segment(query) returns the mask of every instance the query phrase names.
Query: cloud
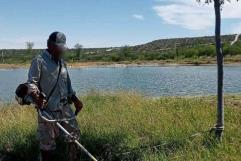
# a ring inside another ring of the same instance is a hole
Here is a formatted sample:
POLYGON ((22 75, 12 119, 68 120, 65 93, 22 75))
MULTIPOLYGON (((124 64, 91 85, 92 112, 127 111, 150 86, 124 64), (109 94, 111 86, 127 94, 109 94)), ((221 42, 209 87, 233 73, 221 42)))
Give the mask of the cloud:
MULTIPOLYGON (((213 25, 215 15, 214 14, 213 4, 209 4, 209 5, 202 3, 198 3, 194 0, 169 0, 167 5, 162 3, 161 3, 154 6, 153 9, 156 13, 163 21, 164 23, 173 25, 177 25, 190 30, 202 30, 207 29, 213 25)), ((223 6, 222 13, 222 18, 225 19, 237 19, 241 18, 241 3, 239 3, 234 1, 231 3, 227 3, 223 6)), ((159 2, 168 2, 165 0, 163 0, 159 2)))
POLYGON ((133 14, 132 17, 138 20, 144 20, 144 16, 140 14, 133 14))
POLYGON ((197 30, 204 29, 212 25, 212 16, 205 10, 207 9, 197 9, 197 7, 194 8, 194 7, 190 5, 176 4, 172 4, 170 5, 156 6, 152 8, 156 11, 157 15, 161 17, 165 23, 175 25, 179 25, 185 28, 193 30, 197 30))

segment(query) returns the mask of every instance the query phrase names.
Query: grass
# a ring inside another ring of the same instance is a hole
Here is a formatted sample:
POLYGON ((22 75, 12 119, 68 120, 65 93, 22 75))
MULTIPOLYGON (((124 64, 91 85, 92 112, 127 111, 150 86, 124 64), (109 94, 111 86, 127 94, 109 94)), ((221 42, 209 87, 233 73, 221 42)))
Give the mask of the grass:
MULTIPOLYGON (((219 160, 223 161, 230 160, 241 160, 241 107, 240 96, 227 96, 225 104, 226 105, 225 114, 225 133, 221 144, 217 143, 212 134, 204 133, 191 137, 190 136, 195 133, 208 130, 215 122, 216 109, 214 97, 171 97, 149 98, 133 93, 99 94, 93 92, 81 98, 86 106, 81 114, 77 117, 81 130, 81 142, 90 152, 100 160, 111 161, 117 161, 124 160, 135 161, 186 160, 219 160)), ((8 104, 0 109, 0 160, 29 161, 35 161, 38 155, 38 143, 36 140, 36 113, 33 107, 21 107, 15 104, 8 104)), ((57 150, 56 160, 64 160, 64 145, 61 141, 57 150)), ((83 153, 82 160, 89 160, 83 153)))

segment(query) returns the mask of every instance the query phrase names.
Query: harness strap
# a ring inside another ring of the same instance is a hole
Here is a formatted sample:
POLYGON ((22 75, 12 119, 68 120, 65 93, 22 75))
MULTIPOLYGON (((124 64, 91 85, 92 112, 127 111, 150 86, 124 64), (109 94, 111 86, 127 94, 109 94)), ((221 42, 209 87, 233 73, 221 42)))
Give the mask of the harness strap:
POLYGON ((62 65, 61 61, 59 61, 60 67, 59 65, 59 70, 56 82, 54 86, 50 92, 47 98, 46 99, 47 103, 55 90, 57 86, 59 79, 62 67, 62 65))

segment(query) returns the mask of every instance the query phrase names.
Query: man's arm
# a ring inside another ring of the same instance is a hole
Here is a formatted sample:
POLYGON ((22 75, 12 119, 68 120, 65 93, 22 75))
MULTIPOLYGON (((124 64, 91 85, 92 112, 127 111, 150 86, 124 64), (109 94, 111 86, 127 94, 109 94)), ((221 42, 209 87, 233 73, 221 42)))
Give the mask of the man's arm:
MULTIPOLYGON (((68 70, 67 71, 67 79, 68 91, 68 95, 70 98, 75 95, 76 95, 76 92, 73 90, 71 82, 69 75, 68 70)), ((67 69, 67 67, 65 68, 67 69)))
POLYGON ((35 60, 34 58, 29 69, 28 76, 28 82, 29 84, 33 84, 37 86, 38 86, 40 80, 41 68, 41 60, 39 58, 35 58, 35 60))
MULTIPOLYGON (((80 112, 83 107, 83 105, 82 100, 81 102, 77 96, 76 97, 76 92, 73 90, 70 78, 68 73, 68 69, 67 71, 67 75, 68 91, 68 96, 71 101, 72 102, 73 102, 76 109, 75 114, 76 115, 80 112)), ((66 68, 67 70, 67 67, 66 68)))
POLYGON ((40 84, 41 70, 41 61, 38 57, 34 59, 33 60, 30 67, 28 74, 28 82, 27 80, 29 90, 28 93, 32 96, 34 101, 38 106, 39 107, 43 107, 43 106, 46 102, 45 97, 44 99, 40 93, 39 84, 40 84))

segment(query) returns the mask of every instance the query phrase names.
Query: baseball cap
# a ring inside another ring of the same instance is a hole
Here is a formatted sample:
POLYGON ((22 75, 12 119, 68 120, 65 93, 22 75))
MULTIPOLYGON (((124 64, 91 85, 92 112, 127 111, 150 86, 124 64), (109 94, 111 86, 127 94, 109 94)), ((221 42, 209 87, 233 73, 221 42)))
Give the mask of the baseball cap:
POLYGON ((56 31, 57 32, 54 32, 49 35, 48 42, 53 44, 61 48, 66 48, 66 37, 64 33, 56 31))

